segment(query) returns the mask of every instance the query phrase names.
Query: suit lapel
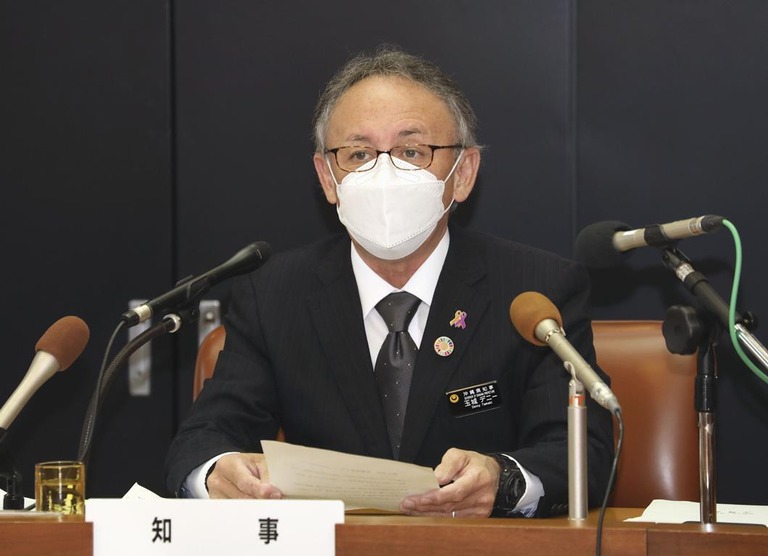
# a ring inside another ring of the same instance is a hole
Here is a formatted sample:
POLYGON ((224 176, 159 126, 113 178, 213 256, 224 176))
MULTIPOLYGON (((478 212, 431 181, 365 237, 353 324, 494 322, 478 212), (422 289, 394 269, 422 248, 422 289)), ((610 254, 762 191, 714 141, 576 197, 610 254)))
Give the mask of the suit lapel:
POLYGON ((322 291, 309 300, 314 325, 331 369, 357 429, 371 456, 387 458, 392 457, 386 425, 377 392, 361 311, 361 305, 349 254, 350 245, 348 240, 339 242, 324 259, 317 271, 318 277, 325 286, 322 291))
POLYGON ((451 242, 448 255, 439 279, 420 348, 412 381, 403 435, 400 457, 403 461, 414 461, 422 444, 438 403, 443 401, 448 382, 459 366, 481 319, 488 309, 489 299, 488 294, 478 288, 478 283, 487 273, 482 247, 455 228, 451 228, 451 242), (439 356, 434 347, 436 339, 447 337, 453 342, 453 351, 448 356, 439 356), (458 310, 466 313, 465 328, 457 327, 451 324, 458 310))

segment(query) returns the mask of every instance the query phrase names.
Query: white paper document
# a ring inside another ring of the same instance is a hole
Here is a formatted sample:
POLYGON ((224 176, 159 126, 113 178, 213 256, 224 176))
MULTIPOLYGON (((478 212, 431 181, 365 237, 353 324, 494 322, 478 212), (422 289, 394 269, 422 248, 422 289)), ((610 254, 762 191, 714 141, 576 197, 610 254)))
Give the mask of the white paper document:
POLYGON ((400 503, 408 495, 421 494, 439 487, 432 469, 404 462, 354 455, 321 449, 305 447, 277 441, 261 441, 269 473, 269 482, 279 488, 287 498, 343 500, 347 510, 358 508, 398 511, 400 503))
POLYGON ((134 483, 130 489, 126 493, 122 499, 154 500, 162 498, 159 495, 137 483, 134 483))
MULTIPOLYGON (((630 522, 645 522, 678 524, 688 522, 700 522, 700 506, 699 502, 660 500, 653 500, 641 516, 624 520, 630 522)), ((768 506, 729 504, 718 503, 716 507, 717 511, 716 519, 717 523, 744 524, 751 524, 768 526, 768 506)))

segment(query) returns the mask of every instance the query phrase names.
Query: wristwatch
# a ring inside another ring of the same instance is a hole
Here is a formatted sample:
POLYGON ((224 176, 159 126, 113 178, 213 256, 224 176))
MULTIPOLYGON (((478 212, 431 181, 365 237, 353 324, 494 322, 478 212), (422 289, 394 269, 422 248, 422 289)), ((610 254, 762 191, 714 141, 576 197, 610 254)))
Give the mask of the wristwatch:
POLYGON ((490 517, 509 517, 520 516, 523 514, 515 508, 525 492, 526 488, 526 482, 523 474, 516 463, 510 458, 500 453, 489 453, 488 456, 496 460, 500 467, 501 471, 494 506, 490 517))

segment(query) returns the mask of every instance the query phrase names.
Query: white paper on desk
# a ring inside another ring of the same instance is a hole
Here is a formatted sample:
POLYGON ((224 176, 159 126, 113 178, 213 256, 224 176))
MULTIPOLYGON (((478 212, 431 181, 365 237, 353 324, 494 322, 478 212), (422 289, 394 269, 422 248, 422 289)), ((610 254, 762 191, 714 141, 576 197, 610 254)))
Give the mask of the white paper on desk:
MULTIPOLYGON (((646 522, 676 524, 688 522, 700 523, 700 506, 699 502, 660 500, 653 500, 641 516, 624 520, 630 522, 646 522)), ((728 504, 716 503, 717 514, 716 519, 718 523, 743 524, 751 524, 768 526, 768 506, 728 504)))
POLYGON ((150 490, 135 482, 130 489, 126 493, 122 498, 124 499, 154 500, 162 498, 162 497, 150 490))
POLYGON ((398 511, 400 503, 407 496, 439 488, 432 469, 408 463, 349 454, 321 449, 304 447, 283 442, 262 440, 261 442, 269 472, 269 482, 279 488, 287 498, 343 500, 347 509, 360 508, 398 511))
MULTIPOLYGON (((30 508, 35 506, 36 500, 32 498, 23 497, 23 500, 24 508, 30 508)), ((3 500, 6 494, 6 490, 0 489, 0 500, 3 500)), ((5 510, 6 513, 9 510, 5 510)), ((28 510, 23 510, 26 511, 28 510)))

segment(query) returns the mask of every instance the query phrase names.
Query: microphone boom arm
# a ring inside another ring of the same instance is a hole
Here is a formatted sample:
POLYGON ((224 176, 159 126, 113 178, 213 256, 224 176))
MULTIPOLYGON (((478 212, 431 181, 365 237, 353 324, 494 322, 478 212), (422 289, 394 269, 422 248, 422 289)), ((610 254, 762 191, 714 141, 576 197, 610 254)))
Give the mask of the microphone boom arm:
MULTIPOLYGON (((662 259, 666 267, 670 269, 684 285, 701 303, 704 308, 715 316, 727 331, 729 328, 729 317, 730 307, 714 289, 703 274, 695 270, 686 256, 676 248, 663 248, 662 253, 662 259)), ((740 344, 744 347, 768 370, 768 350, 747 328, 747 319, 736 311, 735 316, 735 331, 740 344)))

